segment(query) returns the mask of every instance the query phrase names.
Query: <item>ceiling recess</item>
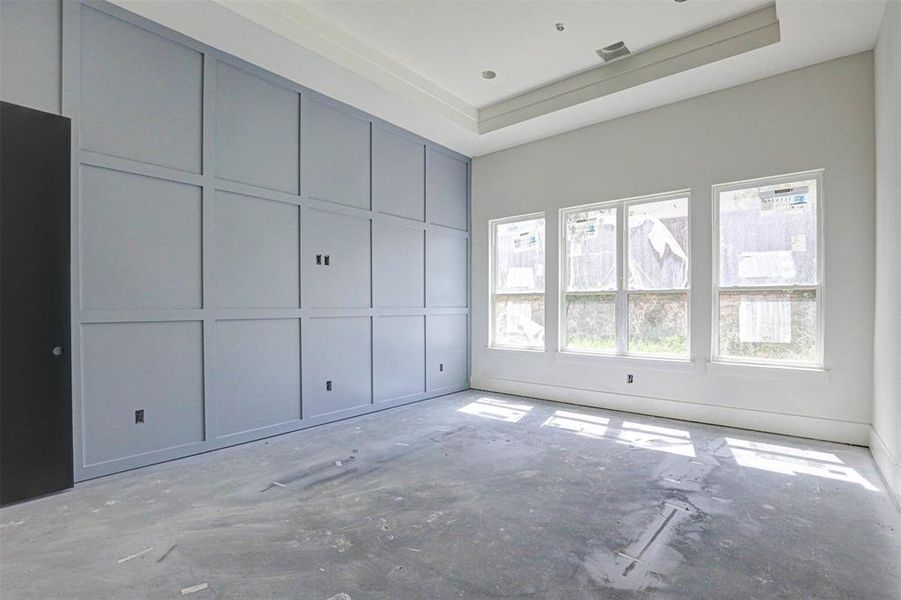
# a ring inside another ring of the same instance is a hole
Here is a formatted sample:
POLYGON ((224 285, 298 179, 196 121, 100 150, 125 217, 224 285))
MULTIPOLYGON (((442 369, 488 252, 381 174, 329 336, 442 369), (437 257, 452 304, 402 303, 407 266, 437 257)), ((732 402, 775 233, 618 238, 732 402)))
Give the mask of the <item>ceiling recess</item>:
POLYGON ((662 78, 779 42, 781 34, 775 3, 744 15, 635 53, 627 55, 589 70, 484 107, 478 110, 478 130, 481 135, 662 78))

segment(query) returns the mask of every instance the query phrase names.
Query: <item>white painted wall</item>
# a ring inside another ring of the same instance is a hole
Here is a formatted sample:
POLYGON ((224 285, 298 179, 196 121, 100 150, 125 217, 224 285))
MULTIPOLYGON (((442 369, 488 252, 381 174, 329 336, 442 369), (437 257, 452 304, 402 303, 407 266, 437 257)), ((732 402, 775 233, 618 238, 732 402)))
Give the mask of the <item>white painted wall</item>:
POLYGON ((53 113, 59 114, 61 102, 61 5, 59 0, 1 0, 0 5, 0 98, 6 101, 53 113))
POLYGON ((564 401, 867 445, 872 408, 874 249, 874 160, 873 53, 865 52, 549 138, 475 159, 473 167, 473 283, 472 387, 564 401), (711 188, 713 184, 818 168, 825 168, 825 374, 745 367, 709 366, 711 325, 711 188), (692 266, 691 319, 692 363, 673 363, 635 359, 574 356, 557 353, 558 209, 589 202, 616 199, 691 187, 692 266), (533 353, 487 349, 489 329, 489 219, 539 211, 547 212, 547 353, 533 353), (626 373, 635 373, 635 384, 626 384, 626 373))
POLYGON ((893 489, 896 501, 901 508, 901 393, 901 259, 901 143, 901 2, 888 2, 875 52, 876 162, 876 281, 875 308, 873 433, 870 447, 887 481, 893 489))

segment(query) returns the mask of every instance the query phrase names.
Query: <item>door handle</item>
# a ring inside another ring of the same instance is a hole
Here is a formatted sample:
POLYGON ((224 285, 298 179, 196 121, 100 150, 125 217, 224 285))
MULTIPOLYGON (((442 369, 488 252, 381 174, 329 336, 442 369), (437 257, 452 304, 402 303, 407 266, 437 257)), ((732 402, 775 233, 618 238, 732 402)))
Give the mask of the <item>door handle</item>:
POLYGON ((63 348, 60 346, 56 346, 52 348, 51 353, 54 357, 58 357, 62 355, 63 353, 63 348))

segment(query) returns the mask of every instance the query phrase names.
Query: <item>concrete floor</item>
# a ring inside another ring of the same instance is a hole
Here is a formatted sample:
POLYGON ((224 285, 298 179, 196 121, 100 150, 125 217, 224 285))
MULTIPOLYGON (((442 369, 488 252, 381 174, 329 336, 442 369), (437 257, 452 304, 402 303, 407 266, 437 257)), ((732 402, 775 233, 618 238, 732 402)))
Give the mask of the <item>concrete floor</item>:
POLYGON ((901 598, 901 516, 893 506, 866 449, 477 392, 466 392, 82 484, 69 492, 0 510, 0 594, 4 598, 219 598, 402 599, 425 598, 901 598))

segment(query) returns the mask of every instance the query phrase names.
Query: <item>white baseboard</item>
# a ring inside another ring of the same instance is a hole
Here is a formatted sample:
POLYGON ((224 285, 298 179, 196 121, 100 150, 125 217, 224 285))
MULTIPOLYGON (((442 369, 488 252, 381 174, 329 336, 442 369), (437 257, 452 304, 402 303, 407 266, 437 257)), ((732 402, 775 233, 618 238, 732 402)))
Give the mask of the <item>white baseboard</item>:
POLYGON ((901 465, 896 457, 894 457, 876 430, 870 427, 870 439, 869 446, 875 462, 883 477, 888 489, 889 494, 893 499, 897 507, 901 510, 901 465))
POLYGON ((594 390, 511 380, 507 379, 473 376, 471 386, 475 389, 574 404, 710 424, 726 426, 864 446, 870 445, 870 424, 803 416, 638 396, 616 394, 594 390))

